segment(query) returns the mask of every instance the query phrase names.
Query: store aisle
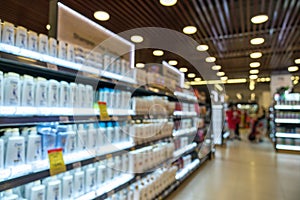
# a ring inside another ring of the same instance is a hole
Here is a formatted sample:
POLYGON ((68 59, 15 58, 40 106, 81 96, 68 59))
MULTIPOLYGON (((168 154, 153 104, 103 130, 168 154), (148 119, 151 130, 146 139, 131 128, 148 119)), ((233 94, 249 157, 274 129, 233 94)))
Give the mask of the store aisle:
POLYGON ((233 141, 228 143, 227 147, 221 147, 217 148, 215 159, 206 163, 169 197, 168 200, 237 200, 241 199, 246 200, 300 200, 300 155, 286 154, 276 154, 273 149, 272 145, 266 138, 264 143, 256 144, 252 144, 247 141, 244 134, 243 141, 233 141))

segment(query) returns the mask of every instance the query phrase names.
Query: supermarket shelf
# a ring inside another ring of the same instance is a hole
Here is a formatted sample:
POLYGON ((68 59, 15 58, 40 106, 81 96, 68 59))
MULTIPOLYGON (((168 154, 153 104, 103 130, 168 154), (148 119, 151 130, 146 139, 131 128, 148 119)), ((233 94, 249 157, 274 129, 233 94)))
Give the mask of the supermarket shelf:
POLYGON ((276 144, 276 149, 283 150, 299 151, 300 151, 300 146, 288 145, 280 144, 276 144))
POLYGON ((276 105, 273 107, 277 110, 300 110, 300 105, 276 105))
POLYGON ((185 147, 178 150, 173 153, 174 160, 176 160, 180 158, 180 157, 193 151, 196 149, 197 145, 195 142, 192 143, 186 146, 185 147))
POLYGON ((164 199, 172 193, 180 184, 180 182, 178 181, 176 181, 172 184, 160 194, 154 199, 159 200, 164 199))
POLYGON ((275 121, 275 123, 279 123, 294 124, 300 124, 300 119, 292 119, 280 118, 276 118, 275 121))
POLYGON ((173 131, 173 137, 178 137, 191 134, 196 134, 197 130, 197 128, 195 127, 191 127, 193 128, 186 129, 182 129, 175 131, 173 131))
POLYGON ((286 133, 278 132, 274 135, 277 137, 284 138, 291 138, 300 139, 300 133, 286 133))
POLYGON ((174 111, 173 115, 179 117, 193 117, 197 116, 197 113, 195 112, 179 111, 174 111))
POLYGON ((199 159, 195 159, 194 161, 189 164, 184 168, 180 170, 180 171, 176 173, 176 180, 181 180, 181 181, 185 179, 191 172, 199 166, 200 166, 200 161, 199 159))

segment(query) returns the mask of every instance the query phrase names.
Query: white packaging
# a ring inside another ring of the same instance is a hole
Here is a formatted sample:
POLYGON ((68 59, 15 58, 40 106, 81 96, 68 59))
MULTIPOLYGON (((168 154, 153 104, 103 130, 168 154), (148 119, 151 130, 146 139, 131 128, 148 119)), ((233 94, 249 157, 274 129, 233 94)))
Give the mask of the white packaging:
POLYGON ((69 97, 70 102, 70 106, 73 108, 79 107, 78 106, 78 85, 75 83, 70 83, 70 99, 69 97))
POLYGON ((98 130, 98 144, 99 146, 103 146, 106 144, 105 137, 105 133, 106 131, 105 126, 104 128, 102 124, 100 124, 98 130))
POLYGON ((46 107, 48 104, 48 91, 47 93, 48 87, 48 82, 45 78, 39 77, 37 77, 36 82, 35 99, 35 103, 37 107, 46 107))
POLYGON ((75 62, 74 56, 75 58, 74 51, 74 46, 72 44, 68 43, 67 46, 67 60, 71 62, 75 62))
POLYGON ((49 38, 48 45, 49 43, 49 55, 55 57, 57 57, 57 40, 53 38, 49 38))
POLYGON ((32 31, 28 31, 28 44, 27 46, 28 50, 35 51, 39 50, 38 49, 38 38, 37 33, 32 31))
POLYGON ((2 106, 4 102, 3 103, 4 99, 4 80, 3 73, 4 72, 0 71, 0 106, 2 106))
POLYGON ((120 128, 118 123, 115 123, 114 130, 114 142, 116 143, 120 142, 120 128))
POLYGON ((47 182, 46 196, 46 200, 57 200, 61 199, 61 181, 54 178, 53 179, 47 182))
POLYGON ((76 139, 76 132, 74 130, 73 125, 68 125, 67 130, 67 139, 65 147, 65 153, 73 153, 77 150, 76 139))
POLYGON ((97 130, 94 126, 94 124, 88 124, 88 147, 89 151, 94 151, 98 145, 97 140, 98 142, 98 134, 97 130))
POLYGON ((96 169, 94 167, 90 167, 86 169, 85 174, 85 180, 86 192, 93 191, 91 190, 95 189, 97 177, 96 176, 96 169))
POLYGON ((62 200, 66 200, 73 199, 73 192, 74 194, 73 185, 73 177, 74 176, 70 175, 67 171, 62 178, 61 180, 62 182, 62 200))
POLYGON ((41 136, 37 134, 36 128, 34 127, 30 129, 30 133, 27 137, 27 144, 26 155, 26 159, 27 163, 34 162, 42 159, 42 151, 41 136))
POLYGON ((39 34, 38 41, 38 52, 39 52, 43 54, 48 54, 48 36, 43 34, 39 34))
POLYGON ((14 26, 13 24, 8 22, 4 22, 3 24, 2 31, 2 43, 8 44, 10 45, 14 45, 15 43, 14 39, 15 37, 14 38, 15 33, 14 26))
POLYGON ((98 166, 97 167, 97 184, 99 185, 105 182, 105 170, 106 172, 105 168, 106 169, 105 165, 101 164, 98 166))
POLYGON ((122 165, 121 163, 122 167, 122 171, 125 173, 130 172, 128 171, 129 169, 129 163, 128 154, 123 154, 122 157, 122 165))
POLYGON ((4 143, 3 139, 0 138, 0 169, 3 169, 4 167, 4 143))
POLYGON ((13 193, 14 192, 10 189, 11 190, 8 190, 4 192, 4 196, 2 197, 1 198, 1 199, 6 200, 18 200, 19 198, 19 196, 13 193))
POLYGON ((79 169, 77 169, 74 174, 74 198, 78 197, 84 194, 85 191, 84 190, 85 187, 84 182, 85 178, 84 177, 84 172, 79 169))
POLYGON ((58 58, 66 60, 67 58, 67 46, 66 42, 62 41, 59 41, 58 48, 58 58))
POLYGON ((78 126, 77 133, 77 146, 79 151, 85 150, 87 147, 87 138, 88 138, 87 134, 87 130, 85 129, 83 124, 79 124, 78 126))
POLYGON ((20 136, 19 131, 16 127, 15 129, 8 129, 4 134, 8 136, 7 140, 5 161, 5 165, 8 169, 8 167, 13 167, 17 165, 20 165, 25 163, 25 140, 23 136, 20 136))
POLYGON ((27 29, 21 26, 18 26, 16 29, 16 35, 15 46, 22 48, 27 48, 27 29))
POLYGON ((30 200, 45 200, 46 196, 45 194, 46 192, 45 186, 43 185, 37 185, 39 186, 35 186, 31 188, 30 200))
POLYGON ((91 85, 87 85, 85 86, 86 90, 86 101, 85 99, 86 104, 85 107, 89 108, 93 108, 94 99, 94 95, 93 88, 91 85))
POLYGON ((120 71, 121 75, 126 76, 127 71, 126 66, 126 60, 122 59, 121 62, 121 73, 120 71))
POLYGON ((107 161, 106 168, 106 180, 110 180, 114 178, 114 167, 115 167, 113 162, 111 159, 107 161))
POLYGON ((60 99, 59 104, 60 107, 70 107, 70 87, 68 83, 64 81, 61 81, 59 85, 59 95, 60 99))
POLYGON ((20 75, 12 72, 8 72, 10 73, 5 74, 4 79, 4 85, 5 83, 4 92, 4 104, 8 106, 20 106, 20 75))
POLYGON ((116 74, 121 74, 122 69, 121 68, 121 61, 119 58, 116 62, 115 71, 116 74))
POLYGON ((111 60, 110 56, 107 54, 105 56, 104 54, 103 65, 103 70, 106 71, 110 71, 109 68, 110 68, 111 60))
POLYGON ((116 156, 114 159, 114 176, 119 176, 121 173, 122 168, 121 164, 122 164, 120 156, 116 156))
POLYGON ((34 98, 35 90, 35 83, 33 77, 28 75, 24 75, 23 78, 23 82, 21 92, 21 105, 24 106, 32 106, 36 105, 34 104, 35 96, 34 98))
POLYGON ((59 97, 58 98, 59 92, 59 82, 55 80, 52 79, 48 81, 48 107, 58 107, 58 103, 59 97))
POLYGON ((78 104, 80 108, 84 108, 85 107, 86 95, 86 90, 84 85, 82 84, 78 84, 78 92, 79 90, 78 95, 78 104))

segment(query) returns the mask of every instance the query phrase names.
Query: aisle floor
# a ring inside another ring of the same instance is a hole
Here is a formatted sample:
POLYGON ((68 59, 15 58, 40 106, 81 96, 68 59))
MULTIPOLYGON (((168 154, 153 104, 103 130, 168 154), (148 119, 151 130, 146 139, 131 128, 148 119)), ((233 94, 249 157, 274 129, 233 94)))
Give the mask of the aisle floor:
POLYGON ((174 192, 168 198, 168 200, 272 200, 300 200, 300 155, 291 154, 275 153, 272 145, 267 138, 263 143, 255 144, 248 142, 244 134, 242 141, 228 141, 226 147, 218 147, 214 159, 206 163, 201 167, 174 192))

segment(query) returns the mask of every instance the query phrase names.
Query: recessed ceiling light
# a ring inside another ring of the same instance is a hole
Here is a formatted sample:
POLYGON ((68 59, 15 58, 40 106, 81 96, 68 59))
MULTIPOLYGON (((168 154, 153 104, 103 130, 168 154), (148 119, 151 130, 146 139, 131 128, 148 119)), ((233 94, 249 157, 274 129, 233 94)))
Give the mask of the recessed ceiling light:
POLYGON ((250 75, 249 78, 253 80, 258 78, 258 75, 250 75))
POLYGON ((154 56, 163 56, 164 54, 165 53, 161 50, 154 50, 153 53, 154 56))
POLYGON ((295 72, 299 70, 298 66, 290 66, 289 68, 288 66, 288 71, 291 72, 295 72))
POLYGON ((256 59, 254 58, 258 58, 262 57, 262 53, 260 52, 254 52, 250 54, 250 57, 256 59))
POLYGON ((258 74, 259 72, 259 70, 257 69, 253 69, 248 72, 251 74, 258 74))
POLYGON ((211 63, 216 61, 216 58, 214 57, 207 57, 205 60, 206 62, 211 63))
POLYGON ((198 77, 193 80, 197 82, 201 81, 201 78, 198 77))
POLYGON ((194 26, 187 26, 183 28, 183 33, 188 34, 193 34, 197 32, 197 28, 194 26))
POLYGON ((172 6, 176 4, 177 2, 177 0, 160 0, 160 4, 164 6, 172 6))
POLYGON ((295 62, 294 60, 295 64, 300 64, 300 58, 296 59, 295 58, 295 62))
POLYGON ((272 78, 269 77, 265 78, 266 83, 267 82, 270 82, 272 80, 270 79, 272 78))
POLYGON ((178 69, 180 70, 179 71, 184 73, 185 72, 189 71, 188 70, 187 68, 183 67, 178 69))
POLYGON ((226 76, 224 76, 220 78, 223 82, 224 81, 228 80, 228 77, 226 76))
POLYGON ((47 30, 50 30, 51 29, 51 25, 49 24, 47 24, 46 27, 47 30))
POLYGON ((208 45, 199 45, 196 47, 197 51, 207 51, 209 49, 208 45))
POLYGON ((105 21, 109 20, 110 16, 107 12, 103 11, 96 11, 95 13, 94 11, 94 16, 96 19, 101 21, 105 21))
POLYGON ((251 18, 251 22, 255 24, 260 24, 266 22, 268 20, 268 16, 266 15, 259 15, 255 16, 251 18))
POLYGON ((225 72, 219 71, 221 72, 217 72, 216 75, 219 76, 224 76, 225 74, 225 72))
POLYGON ((260 62, 253 62, 251 63, 250 64, 251 69, 252 68, 256 68, 260 66, 260 62))
POLYGON ((254 84, 250 84, 249 86, 249 90, 253 91, 255 89, 255 85, 254 84))
POLYGON ((196 75, 194 73, 190 73, 186 76, 188 76, 188 78, 194 78, 196 75))
POLYGON ((168 64, 173 65, 173 66, 178 64, 178 61, 176 60, 170 60, 169 59, 168 64))
POLYGON ((250 40, 250 43, 253 45, 258 45, 264 43, 264 38, 254 38, 250 40))
POLYGON ((214 65, 213 67, 212 65, 212 70, 220 70, 221 68, 221 66, 219 65, 214 65))
POLYGON ((143 40, 144 40, 142 36, 138 35, 132 35, 134 36, 130 36, 132 37, 130 38, 132 42, 139 43, 143 42, 143 40))
POLYGON ((144 68, 145 66, 145 64, 143 63, 136 63, 136 67, 139 68, 144 68))

